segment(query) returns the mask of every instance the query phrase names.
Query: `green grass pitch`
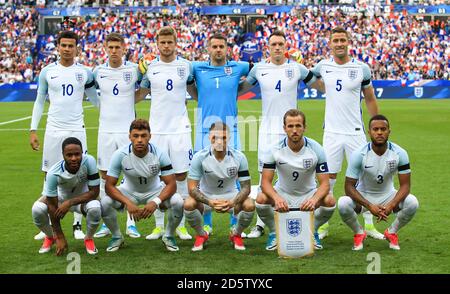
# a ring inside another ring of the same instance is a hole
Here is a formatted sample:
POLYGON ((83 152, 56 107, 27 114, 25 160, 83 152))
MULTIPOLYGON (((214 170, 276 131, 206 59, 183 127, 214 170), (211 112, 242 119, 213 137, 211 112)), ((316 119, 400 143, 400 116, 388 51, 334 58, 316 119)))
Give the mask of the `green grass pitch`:
MULTIPOLYGON (((397 252, 389 249, 386 241, 368 239, 362 252, 351 252, 352 233, 342 222, 336 210, 331 220, 330 235, 324 241, 324 250, 316 252, 315 256, 303 259, 286 260, 278 258, 276 252, 269 252, 264 249, 267 234, 258 239, 245 240, 247 249, 244 253, 233 250, 228 240, 229 215, 214 215, 214 233, 206 250, 195 253, 191 252, 192 241, 179 241, 180 252, 167 252, 160 240, 150 241, 126 237, 125 247, 114 253, 105 252, 108 238, 96 239, 99 254, 93 257, 86 254, 83 242, 74 239, 71 233, 72 215, 68 214, 63 221, 63 228, 69 241, 69 252, 79 252, 81 257, 81 273, 359 273, 366 274, 368 265, 367 256, 372 251, 381 255, 381 273, 450 273, 450 255, 449 251, 450 237, 450 195, 449 191, 450 165, 450 100, 379 100, 380 111, 391 120, 391 140, 399 144, 409 152, 412 170, 412 193, 418 197, 420 204, 418 212, 412 222, 399 232, 401 250, 397 252)), ((42 241, 32 240, 38 229, 32 224, 31 207, 41 192, 43 177, 40 168, 42 152, 33 152, 29 145, 28 127, 33 103, 0 103, 0 160, 2 168, 0 172, 1 214, 0 273, 65 273, 69 262, 65 257, 57 257, 52 253, 41 255, 37 253, 42 241), (22 118, 26 119, 5 124, 5 122, 22 118)), ((312 100, 299 102, 299 107, 307 114, 307 130, 306 135, 322 142, 322 125, 325 101, 312 100)), ((95 156, 97 144, 98 111, 87 103, 85 111, 89 152, 95 156)), ((261 109, 261 101, 239 101, 239 114, 242 119, 251 123, 259 117, 261 109)), ((258 182, 256 149, 254 145, 253 151, 246 151, 254 184, 258 182)), ((154 218, 138 223, 138 228, 143 235, 149 234, 154 225, 154 218)), ((146 101, 136 105, 138 117, 148 118, 150 103, 146 101)), ((335 193, 337 197, 343 195, 343 171, 336 184, 335 193)), ((42 145, 46 116, 43 116, 38 133, 42 145)), ((188 104, 191 122, 196 104, 191 100, 188 104)), ((119 218, 124 233, 125 217, 122 213, 119 218)), ((377 227, 381 232, 387 227, 387 223, 379 223, 377 227)), ((246 139, 246 150, 257 142, 246 139)), ((245 128, 248 137, 249 129, 248 124, 245 128)))

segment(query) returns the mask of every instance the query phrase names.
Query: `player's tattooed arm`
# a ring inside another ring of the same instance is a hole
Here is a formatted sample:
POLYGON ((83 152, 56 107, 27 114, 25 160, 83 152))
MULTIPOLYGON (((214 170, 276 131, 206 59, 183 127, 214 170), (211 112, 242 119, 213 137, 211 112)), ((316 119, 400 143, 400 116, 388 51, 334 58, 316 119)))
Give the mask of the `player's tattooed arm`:
POLYGON ((251 189, 251 181, 249 180, 245 180, 247 181, 240 181, 240 190, 236 196, 234 197, 233 202, 235 205, 239 204, 239 205, 243 203, 247 198, 250 193, 251 189))
POLYGON ((199 202, 203 203, 207 205, 209 205, 209 199, 200 191, 198 187, 195 187, 189 191, 189 193, 193 198, 199 202))

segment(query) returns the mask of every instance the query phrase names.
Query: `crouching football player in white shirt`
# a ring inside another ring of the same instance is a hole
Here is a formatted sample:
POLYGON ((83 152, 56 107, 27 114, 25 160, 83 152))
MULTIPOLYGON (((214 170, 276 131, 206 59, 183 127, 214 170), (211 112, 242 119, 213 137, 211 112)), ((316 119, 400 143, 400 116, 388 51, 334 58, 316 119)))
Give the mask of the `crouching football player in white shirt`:
POLYGON ((256 198, 256 210, 261 219, 270 230, 265 250, 275 250, 277 246, 273 208, 279 212, 287 212, 291 208, 299 208, 304 211, 314 211, 314 244, 316 249, 323 249, 316 230, 331 218, 335 208, 335 199, 329 194, 329 186, 328 169, 324 151, 320 144, 309 138, 303 136, 306 126, 306 119, 304 114, 296 109, 291 109, 285 113, 283 120, 285 133, 287 137, 274 146, 267 158, 263 158, 264 163, 263 168, 261 186, 262 191, 256 198), (273 188, 272 184, 276 168, 279 179, 273 188), (316 177, 319 183, 317 188, 316 177))
POLYGON ((248 168, 248 161, 243 153, 228 146, 229 132, 227 125, 219 121, 212 124, 210 128, 209 138, 212 146, 205 148, 194 155, 189 172, 188 179, 188 183, 189 197, 185 200, 184 209, 186 219, 191 226, 197 233, 192 251, 198 251, 203 250, 205 242, 208 240, 208 235, 203 228, 203 219, 202 214, 213 209, 219 213, 226 213, 232 210, 237 219, 237 225, 234 226, 230 234, 230 240, 236 250, 246 250, 240 234, 250 225, 255 210, 254 201, 249 197, 251 186, 248 168), (241 188, 239 192, 236 187, 236 180, 239 180, 241 188))
POLYGON ((389 141, 390 128, 388 119, 382 115, 374 115, 369 122, 369 133, 371 141, 352 153, 346 175, 345 188, 346 196, 341 197, 338 202, 339 212, 343 221, 355 232, 353 250, 363 250, 363 242, 367 235, 357 220, 357 214, 368 210, 379 220, 387 221, 388 216, 393 212, 397 212, 397 216, 389 228, 385 230, 384 235, 393 250, 400 250, 397 232, 413 218, 418 208, 418 199, 410 193, 410 179, 411 171, 407 152, 399 146, 389 141), (397 172, 400 186, 398 190, 394 189, 393 178, 397 172))
POLYGON ((107 174, 105 187, 106 196, 101 199, 103 220, 113 235, 106 250, 110 252, 118 250, 124 241, 117 222, 116 210, 126 208, 129 213, 136 221, 150 217, 158 207, 163 210, 168 209, 168 223, 162 240, 169 251, 179 251, 174 237, 175 229, 179 224, 183 215, 183 200, 176 190, 176 179, 168 155, 154 145, 149 143, 151 136, 149 122, 143 119, 136 119, 131 124, 129 137, 131 144, 123 147, 114 152, 107 174), (121 172, 125 176, 120 186, 116 187, 121 172), (138 208, 140 204, 146 205, 142 208, 138 208))
POLYGON ((53 244, 56 242, 56 255, 62 255, 68 248, 67 242, 64 234, 61 228, 60 221, 68 211, 77 212, 86 216, 87 225, 87 229, 84 241, 86 248, 88 254, 98 254, 93 239, 92 239, 101 219, 101 213, 100 202, 96 199, 99 193, 99 177, 95 159, 91 155, 83 154, 81 141, 74 137, 70 137, 63 140, 62 147, 63 159, 52 166, 47 172, 43 195, 39 200, 35 202, 32 208, 32 214, 34 223, 45 235, 44 242, 38 253, 45 253, 50 251, 53 244))

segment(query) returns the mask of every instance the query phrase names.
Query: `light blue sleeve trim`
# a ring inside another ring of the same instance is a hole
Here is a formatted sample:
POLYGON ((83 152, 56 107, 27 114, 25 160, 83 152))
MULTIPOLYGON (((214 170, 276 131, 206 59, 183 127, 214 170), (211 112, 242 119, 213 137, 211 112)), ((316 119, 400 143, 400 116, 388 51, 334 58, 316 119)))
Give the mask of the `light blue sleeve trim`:
POLYGON ((320 78, 321 76, 321 68, 323 64, 323 61, 321 61, 315 65, 311 70, 311 71, 316 77, 320 78))
POLYGON ((108 169, 107 175, 115 178, 119 178, 120 174, 122 170, 122 161, 126 154, 120 149, 115 151, 111 159, 109 168, 108 169))
MULTIPOLYGON (((87 167, 88 176, 97 174, 99 173, 96 162, 95 158, 91 155, 87 154, 89 155, 86 155, 87 159, 86 158, 85 164, 87 167)), ((96 186, 100 185, 100 179, 98 178, 94 180, 89 180, 88 183, 89 186, 96 186)))
POLYGON ((172 166, 171 163, 170 159, 167 153, 162 150, 158 148, 153 145, 153 147, 155 147, 157 155, 159 160, 161 171, 161 175, 164 176, 172 174, 174 174, 174 172, 173 168, 166 170, 163 171, 162 168, 169 166, 172 166))
POLYGON ((52 173, 47 173, 46 178, 43 194, 44 196, 49 197, 56 197, 58 196, 57 192, 58 180, 58 176, 52 173))
POLYGON ((37 130, 40 121, 44 110, 45 99, 46 99, 47 94, 43 94, 39 93, 38 94, 34 103, 33 108, 32 114, 31 125, 30 130, 37 130))
POLYGON ((361 174, 361 170, 363 158, 363 156, 360 150, 360 149, 354 151, 350 157, 349 163, 348 166, 346 173, 346 177, 348 177, 354 179, 359 179, 359 178, 361 174))
POLYGON ((204 153, 205 152, 202 151, 195 153, 192 160, 191 163, 189 171, 188 178, 194 180, 200 180, 204 173, 202 165, 202 161, 204 160, 204 153))
POLYGON ((254 66, 253 67, 250 71, 246 78, 246 80, 249 84, 254 85, 258 82, 256 76, 257 70, 259 63, 254 66))

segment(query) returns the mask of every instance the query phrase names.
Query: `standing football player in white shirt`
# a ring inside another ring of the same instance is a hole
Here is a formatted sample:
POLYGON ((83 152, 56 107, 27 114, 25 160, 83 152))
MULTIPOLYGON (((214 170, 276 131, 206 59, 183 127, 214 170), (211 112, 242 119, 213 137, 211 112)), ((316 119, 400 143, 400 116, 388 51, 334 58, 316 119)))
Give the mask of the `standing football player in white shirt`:
MULTIPOLYGON (((251 70, 242 88, 244 90, 249 88, 258 83, 261 89, 262 109, 262 120, 259 128, 258 143, 258 170, 261 175, 263 164, 262 159, 270 152, 272 145, 276 144, 286 136, 283 127, 282 119, 284 115, 288 110, 297 108, 297 99, 298 85, 302 81, 309 87, 323 91, 323 81, 317 80, 312 72, 308 70, 305 66, 287 58, 286 55, 286 38, 284 32, 276 30, 268 38, 270 56, 270 60, 256 64, 251 70)), ((256 238, 260 236, 264 233, 264 224, 258 216, 256 225, 247 236, 247 238, 256 238)), ((251 196, 256 198, 256 194, 251 196)))
MULTIPOLYGON (((177 191, 185 200, 188 195, 186 176, 193 154, 191 138, 191 127, 186 106, 186 91, 192 96, 196 94, 191 62, 177 56, 177 44, 176 31, 170 27, 162 27, 157 34, 157 44, 160 55, 149 64, 139 90, 136 95, 138 101, 144 98, 147 94, 151 93, 150 124, 152 128, 152 137, 151 142, 166 152, 170 157, 177 181, 177 191)), ((162 236, 164 224, 164 213, 158 210, 155 214, 156 228, 145 238, 150 240, 157 239, 162 236)), ((184 240, 193 239, 184 227, 184 217, 176 231, 179 237, 184 240)))
POLYGON ((93 239, 93 235, 99 224, 101 219, 101 212, 100 203, 97 199, 99 192, 99 175, 95 160, 90 154, 83 154, 81 141, 74 137, 68 137, 62 143, 62 148, 63 160, 56 163, 48 170, 47 177, 42 195, 33 205, 32 210, 33 222, 45 235, 44 242, 38 253, 46 253, 50 251, 53 244, 56 243, 56 255, 62 255, 68 248, 66 239, 62 230, 60 221, 68 211, 75 211, 86 214, 87 231, 84 242, 88 254, 94 255, 98 252, 93 239))
POLYGON ((417 198, 410 193, 411 171, 407 152, 399 146, 389 141, 390 128, 388 119, 382 115, 376 115, 370 119, 368 132, 372 141, 362 146, 352 153, 346 173, 345 188, 346 196, 341 197, 338 202, 339 212, 343 221, 354 231, 354 241, 353 250, 363 250, 363 242, 367 234, 358 221, 357 214, 366 211, 377 217, 378 221, 386 221, 391 213, 398 213, 390 227, 385 230, 384 235, 391 249, 400 250, 397 233, 405 225, 412 220, 419 206, 417 198), (393 179, 398 173, 399 189, 395 190, 393 179))
POLYGON ((290 109, 283 118, 285 134, 288 136, 272 148, 270 153, 262 160, 264 161, 261 184, 262 193, 258 194, 256 201, 256 209, 261 219, 268 227, 270 231, 266 245, 266 250, 275 250, 277 246, 273 209, 282 212, 287 212, 291 208, 299 208, 304 211, 314 211, 314 244, 316 249, 322 249, 323 247, 317 233, 317 229, 331 218, 334 211, 336 202, 329 192, 329 182, 327 162, 324 150, 317 142, 303 135, 306 127, 306 119, 304 114, 296 109, 290 109), (274 188, 272 184, 276 168, 278 179, 274 188), (316 177, 319 184, 316 183, 316 177))
POLYGON ((232 148, 228 144, 230 135, 228 126, 220 121, 211 124, 209 136, 211 146, 206 147, 195 154, 190 167, 188 181, 189 197, 185 200, 184 207, 184 211, 187 221, 197 233, 192 251, 201 251, 209 237, 202 224, 203 219, 202 214, 209 212, 213 209, 219 213, 227 213, 231 211, 237 218, 237 223, 231 230, 229 238, 236 250, 246 250, 241 235, 244 229, 248 227, 252 220, 255 208, 254 201, 249 196, 251 185, 247 159, 242 152, 232 148), (240 190, 238 191, 236 184, 237 179, 240 184, 240 190))
MULTIPOLYGON (((57 40, 58 52, 60 56, 59 60, 44 67, 40 72, 38 86, 38 93, 33 108, 30 132, 30 144, 33 150, 38 151, 40 146, 38 137, 36 133, 44 108, 45 101, 48 95, 50 103, 44 139, 42 166, 42 171, 45 173, 57 162, 63 159, 60 150, 62 142, 68 137, 77 137, 82 143, 82 147, 85 153, 87 153, 86 135, 83 116, 83 99, 85 93, 94 104, 97 99, 92 71, 80 64, 74 62, 78 52, 77 46, 79 39, 78 35, 71 31, 64 31, 59 34, 57 40)), ((74 211, 74 224, 73 222, 74 236, 77 239, 84 239, 84 234, 81 229, 82 215, 74 211)), ((41 231, 34 239, 42 239, 46 236, 41 231)))
MULTIPOLYGON (((348 161, 352 152, 367 142, 364 130, 364 124, 362 119, 361 98, 361 92, 363 93, 365 102, 370 116, 378 114, 378 107, 371 81, 371 72, 368 65, 350 57, 348 52, 350 41, 349 33, 343 27, 336 27, 331 31, 329 45, 331 49, 332 58, 320 61, 312 70, 314 74, 322 79, 325 85, 326 95, 325 117, 323 143, 327 158, 330 172, 330 191, 332 195, 337 175, 341 170, 344 154, 348 161)), ((371 213, 364 213, 365 228, 369 236, 378 239, 384 239, 383 234, 377 231, 373 224, 371 213)), ((318 230, 321 239, 328 235, 328 222, 318 230)))
MULTIPOLYGON (((129 126, 135 118, 135 91, 142 78, 138 65, 127 61, 123 61, 126 49, 125 45, 125 41, 122 35, 115 33, 111 33, 106 37, 105 44, 105 50, 108 56, 108 62, 95 68, 94 73, 94 77, 97 87, 100 91, 99 102, 100 113, 99 122, 97 153, 98 166, 101 174, 100 197, 102 198, 105 194, 105 179, 112 155, 116 150, 125 145, 129 145, 129 126)), ((126 234, 133 238, 138 238, 141 236, 136 227, 134 221, 127 212, 127 225, 126 234)), ((104 223, 94 237, 99 238, 110 234, 110 231, 104 223)))
POLYGON ((183 200, 176 190, 176 180, 169 157, 165 152, 150 142, 151 135, 148 121, 143 119, 136 119, 131 123, 129 131, 130 144, 121 148, 114 152, 108 169, 105 188, 107 194, 101 199, 102 213, 103 220, 111 231, 112 237, 107 248, 107 252, 117 251, 122 245, 124 241, 117 222, 117 215, 116 210, 126 209, 136 220, 149 218, 156 209, 169 210, 167 226, 162 240, 168 251, 179 251, 174 237, 175 231, 183 216, 183 200), (120 174, 124 176, 120 186, 116 187, 120 174), (143 204, 145 206, 141 209, 137 206, 143 204))

